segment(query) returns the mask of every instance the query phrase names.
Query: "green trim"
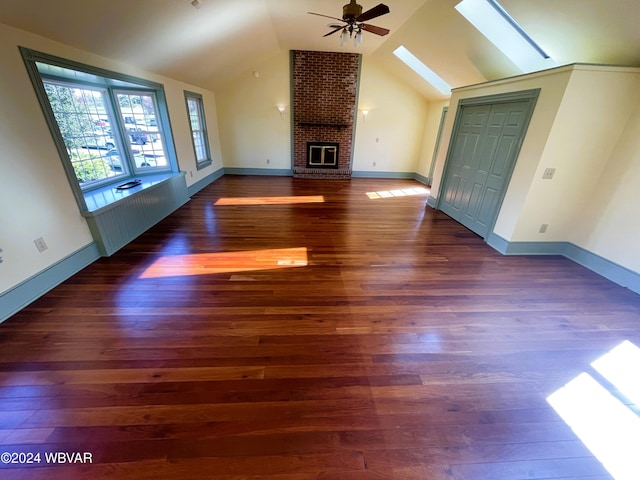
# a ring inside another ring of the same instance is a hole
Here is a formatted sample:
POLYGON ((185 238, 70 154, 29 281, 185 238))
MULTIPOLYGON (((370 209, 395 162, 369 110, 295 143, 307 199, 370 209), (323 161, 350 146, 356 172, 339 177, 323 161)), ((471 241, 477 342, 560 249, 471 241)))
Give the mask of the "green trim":
POLYGON ((294 138, 295 123, 294 119, 294 58, 295 60, 294 50, 289 50, 289 92, 290 106, 289 110, 290 120, 290 132, 289 136, 290 148, 290 168, 292 173, 295 165, 294 138))
POLYGON ((487 240, 488 245, 504 255, 559 255, 567 258, 602 276, 607 279, 636 293, 640 294, 640 274, 574 244, 570 242, 510 242, 492 232, 487 240))
POLYGON ((432 208, 437 209, 438 201, 438 197, 434 197, 431 195, 430 194, 427 200, 427 205, 432 208))
POLYGON ((351 145, 350 150, 349 169, 353 170, 353 166, 355 150, 355 144, 357 132, 358 120, 360 87, 362 74, 362 63, 363 57, 361 54, 357 54, 358 56, 358 65, 356 75, 356 83, 355 102, 354 115, 351 130, 351 145))
POLYGON ((442 134, 444 125, 448 111, 449 107, 445 106, 442 110, 438 129, 437 133, 436 142, 433 153, 427 178, 427 185, 431 185, 433 181, 433 175, 435 168, 436 160, 440 147, 442 134))
POLYGON ((509 242, 502 237, 491 232, 486 239, 486 243, 501 254, 506 255, 509 247, 509 242))
MULTIPOLYGON (((107 90, 110 103, 117 109, 117 101, 114 95, 114 91, 136 91, 153 93, 157 104, 156 118, 162 127, 162 133, 164 137, 163 144, 168 162, 168 166, 164 172, 179 173, 178 163, 164 88, 162 84, 152 81, 116 72, 70 60, 19 46, 19 50, 53 140, 71 189, 81 212, 87 211, 87 205, 83 196, 94 188, 83 189, 79 184, 57 122, 54 115, 44 86, 43 76, 48 79, 48 75, 41 75, 38 69, 37 63, 55 66, 100 77, 105 81, 97 83, 107 90)), ((142 174, 133 168, 129 173, 111 181, 100 182, 96 189, 108 186, 114 186, 126 180, 134 178, 142 174)), ((127 135, 119 115, 115 115, 114 120, 116 124, 111 127, 116 129, 122 138, 126 139, 127 135)), ((88 84, 92 83, 66 78, 73 83, 88 84)))
POLYGON ((458 101, 458 106, 467 106, 492 105, 502 103, 509 103, 527 100, 534 100, 534 107, 541 89, 539 88, 526 90, 515 91, 476 97, 463 98, 458 101))
POLYGON ((204 103, 203 96, 198 93, 186 90, 184 90, 184 94, 187 117, 187 122, 190 128, 195 161, 196 163, 196 170, 200 170, 212 164, 212 157, 209 144, 208 130, 204 110, 204 103), (194 139, 193 138, 193 131, 191 123, 191 118, 188 100, 191 99, 195 99, 198 103, 198 113, 200 117, 200 121, 202 122, 202 130, 204 138, 204 145, 207 158, 202 161, 198 160, 197 152, 194 139))
POLYGON ((415 174, 414 172, 414 179, 419 182, 427 186, 431 185, 430 184, 427 177, 425 177, 422 175, 416 172, 415 174))
POLYGON ((91 264, 101 256, 95 243, 91 243, 66 257, 9 290, 0 296, 0 322, 4 321, 61 283, 91 264))
POLYGON ((188 197, 191 197, 200 191, 220 178, 224 175, 224 170, 225 169, 221 168, 204 178, 187 187, 187 193, 188 197))
MULTIPOLYGON (((53 112, 40 74, 37 67, 36 62, 41 61, 47 63, 44 59, 43 55, 47 56, 38 52, 19 46, 18 48, 21 54, 39 104, 43 113, 44 118, 51 134, 70 187, 81 212, 87 210, 85 200, 70 159, 53 112)), ((62 62, 64 59, 58 59, 62 62)))
POLYGON ((275 169, 253 168, 232 168, 224 167, 224 175, 248 175, 271 176, 293 176, 292 170, 288 169, 275 169))
POLYGON ((406 178, 415 179, 417 174, 414 172, 388 172, 366 171, 352 171, 352 177, 365 178, 406 178))

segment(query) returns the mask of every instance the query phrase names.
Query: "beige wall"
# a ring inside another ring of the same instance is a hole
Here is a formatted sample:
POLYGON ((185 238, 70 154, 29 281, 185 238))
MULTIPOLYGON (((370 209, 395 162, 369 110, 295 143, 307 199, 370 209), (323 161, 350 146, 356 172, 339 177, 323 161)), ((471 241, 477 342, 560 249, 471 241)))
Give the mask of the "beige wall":
MULTIPOLYGON (((252 169, 291 169, 290 52, 281 52, 227 83, 216 91, 219 117, 225 120, 220 123, 220 135, 225 167, 252 169), (282 120, 276 108, 276 104, 285 104, 287 109, 282 120), (254 72, 259 72, 259 77, 255 77, 254 72)), ((359 96, 359 108, 354 141, 353 170, 371 172, 416 172, 421 165, 431 161, 431 150, 423 156, 422 147, 425 137, 430 142, 435 142, 435 133, 428 130, 425 136, 425 127, 429 106, 423 96, 377 66, 375 62, 363 57, 359 96), (369 112, 365 122, 361 112, 365 107, 369 112)))
POLYGON ((425 136, 425 126, 429 105, 423 96, 377 66, 376 62, 369 57, 363 57, 358 105, 359 109, 356 128, 355 145, 353 159, 353 170, 361 172, 416 172, 421 164, 428 160, 421 158, 423 140, 425 136), (368 109, 369 113, 364 120, 362 113, 362 109, 368 109))
POLYGON ((3 118, 0 122, 0 168, 3 173, 0 177, 0 248, 3 261, 0 265, 0 293, 3 293, 93 242, 85 220, 80 213, 18 49, 22 46, 79 62, 151 80, 164 84, 180 168, 187 172, 187 183, 191 184, 221 168, 222 164, 217 133, 216 105, 213 93, 124 65, 0 24, 0 114, 3 118), (185 89, 203 94, 209 128, 214 164, 200 171, 196 170, 183 93, 185 89), (42 236, 49 247, 43 254, 36 250, 33 240, 42 236))
POLYGON ((283 51, 277 55, 257 65, 251 71, 247 71, 216 90, 219 117, 224 120, 220 122, 220 135, 224 165, 229 168, 291 169, 291 146, 290 63, 289 52, 283 51), (286 110, 282 117, 275 106, 284 105, 286 110))
POLYGON ((580 245, 586 226, 585 218, 592 214, 590 206, 606 199, 609 194, 598 189, 601 177, 608 169, 611 156, 621 135, 637 103, 639 94, 638 73, 628 69, 578 65, 573 69, 550 133, 546 140, 539 165, 530 186, 528 196, 513 230, 511 241, 569 241, 580 245), (541 179, 545 168, 557 168, 553 180, 541 179), (538 233, 543 222, 550 226, 545 234, 538 233))
POLYGON ((637 95, 640 91, 640 85, 636 90, 635 102, 631 97, 628 105, 636 107, 612 153, 606 167, 598 177, 596 185, 585 194, 579 213, 583 220, 581 228, 576 228, 573 238, 574 243, 598 254, 635 272, 640 272, 640 239, 639 202, 638 195, 640 183, 640 102, 637 95))
MULTIPOLYGON (((449 100, 438 101, 430 102, 428 107, 420 157, 418 164, 417 173, 424 177, 428 177, 432 162, 436 162, 434 157, 437 140, 438 131, 440 127, 443 109, 449 105, 449 100)), ((439 145, 439 151, 448 147, 441 141, 439 145)))

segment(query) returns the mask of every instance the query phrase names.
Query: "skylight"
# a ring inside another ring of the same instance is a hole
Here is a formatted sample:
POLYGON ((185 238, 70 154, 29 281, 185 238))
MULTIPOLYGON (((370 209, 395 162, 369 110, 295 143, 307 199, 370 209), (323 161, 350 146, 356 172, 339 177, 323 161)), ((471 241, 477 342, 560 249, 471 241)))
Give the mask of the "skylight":
POLYGON ((454 7, 461 14, 479 31, 509 58, 521 71, 526 73, 554 66, 555 62, 549 56, 503 8, 496 0, 463 0, 454 7))
POLYGON ((408 50, 403 46, 399 46, 393 53, 408 66, 434 87, 441 93, 447 95, 451 93, 451 87, 441 78, 423 63, 408 50))

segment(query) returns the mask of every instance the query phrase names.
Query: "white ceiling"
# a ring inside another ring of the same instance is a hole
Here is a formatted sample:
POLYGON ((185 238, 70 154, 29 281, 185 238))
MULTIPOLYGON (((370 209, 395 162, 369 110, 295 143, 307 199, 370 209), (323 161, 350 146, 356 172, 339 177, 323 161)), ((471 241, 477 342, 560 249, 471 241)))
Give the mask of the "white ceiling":
MULTIPOLYGON (((454 88, 522 73, 453 8, 461 0, 381 0, 390 7, 391 13, 367 22, 392 30, 385 38, 367 32, 360 48, 338 46, 338 34, 323 38, 332 19, 306 14, 311 11, 337 17, 342 17, 342 7, 348 0, 200 0, 201 9, 193 8, 188 0, 1 0, 0 5, 0 22, 56 40, 69 45, 211 90, 283 50, 357 51, 373 59, 430 98, 442 97, 394 57, 391 52, 402 43, 454 88)), ((640 0, 501 0, 501 4, 540 45, 551 54, 557 64, 592 63, 640 66, 640 0)), ((358 0, 366 11, 380 0, 358 0)))

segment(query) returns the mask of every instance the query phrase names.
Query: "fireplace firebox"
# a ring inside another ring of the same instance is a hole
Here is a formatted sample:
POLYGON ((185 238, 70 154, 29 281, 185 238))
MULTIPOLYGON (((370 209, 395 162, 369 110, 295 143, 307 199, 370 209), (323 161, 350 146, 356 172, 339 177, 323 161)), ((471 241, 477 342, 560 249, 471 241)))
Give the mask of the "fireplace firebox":
POLYGON ((307 142, 307 168, 330 168, 337 169, 339 165, 338 166, 339 143, 333 142, 307 142))

